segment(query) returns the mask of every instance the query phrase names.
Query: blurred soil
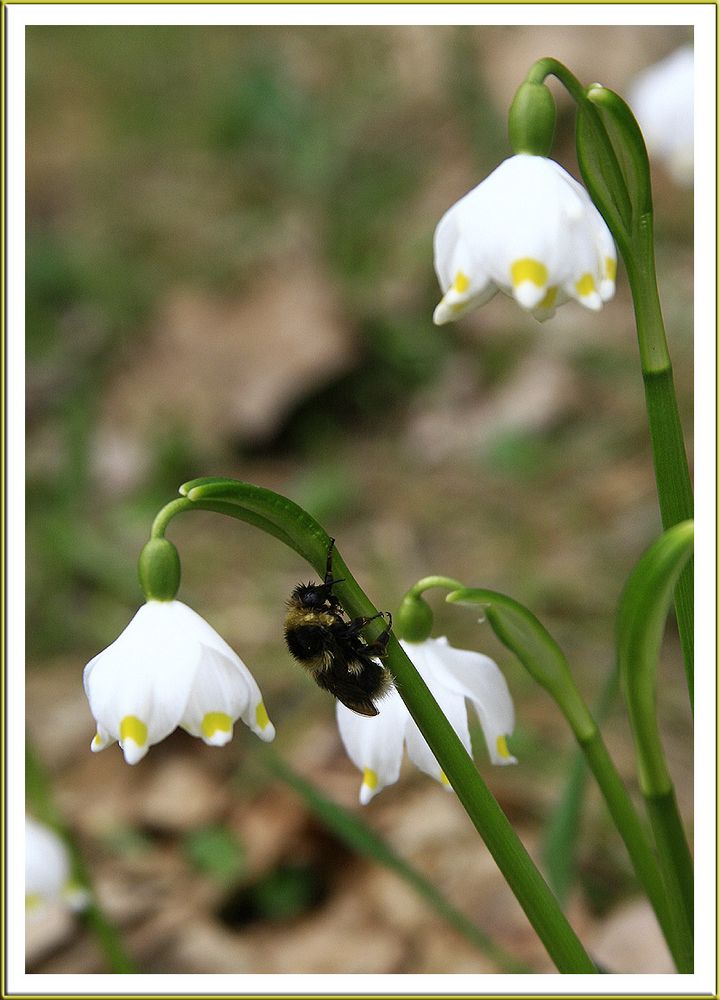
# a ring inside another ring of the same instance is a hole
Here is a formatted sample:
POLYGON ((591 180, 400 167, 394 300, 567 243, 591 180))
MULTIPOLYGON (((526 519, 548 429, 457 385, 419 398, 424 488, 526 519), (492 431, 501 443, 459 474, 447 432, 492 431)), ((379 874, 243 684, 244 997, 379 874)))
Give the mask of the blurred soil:
MULTIPOLYGON (((553 53, 581 77, 623 89, 634 73, 685 40, 681 28, 389 28, 130 29, 116 47, 118 29, 30 28, 28 47, 28 625, 27 706, 29 733, 50 773, 60 809, 84 849, 99 897, 143 973, 488 973, 498 967, 447 925, 397 876, 348 851, 267 768, 259 742, 238 723, 233 743, 218 751, 178 731, 131 769, 115 747, 91 756, 93 725, 81 687, 82 665, 118 634, 139 602, 134 564, 153 515, 184 480, 216 473, 256 482, 295 498, 325 524, 377 607, 394 609, 407 587, 432 571, 511 594, 531 608, 559 641, 589 702, 596 700, 613 661, 613 617, 625 577, 659 527, 629 294, 622 274, 616 299, 595 316, 570 303, 542 327, 501 296, 452 328, 432 328, 431 230, 442 212, 506 154, 503 119, 513 91, 533 59, 553 53)), ((283 601, 308 568, 261 533, 201 512, 171 528, 183 560, 182 598, 206 617, 253 669, 278 732, 276 747, 296 771, 353 811, 361 781, 339 742, 332 705, 293 665, 281 641, 283 601)), ((542 973, 553 967, 455 797, 408 766, 399 781, 360 812, 364 819, 510 954, 542 973)), ((559 713, 473 613, 436 602, 436 633, 498 659, 516 701, 515 768, 492 769, 479 736, 477 764, 529 850, 540 861, 544 829, 564 788, 574 747, 559 713)), ((588 787, 569 916, 590 952, 612 972, 666 972, 673 968, 600 798, 588 787)), ((689 447, 692 427, 692 199, 658 171, 656 183, 660 283, 689 447)), ((659 713, 682 812, 691 824, 693 756, 687 697, 674 622, 669 625, 659 688, 659 713)), ((102 973, 105 961, 81 921, 57 910, 28 927, 29 971, 102 973)), ((610 752, 637 799, 631 736, 618 697, 604 728, 610 752)), ((570 110, 561 103, 557 153, 574 173, 570 110)))

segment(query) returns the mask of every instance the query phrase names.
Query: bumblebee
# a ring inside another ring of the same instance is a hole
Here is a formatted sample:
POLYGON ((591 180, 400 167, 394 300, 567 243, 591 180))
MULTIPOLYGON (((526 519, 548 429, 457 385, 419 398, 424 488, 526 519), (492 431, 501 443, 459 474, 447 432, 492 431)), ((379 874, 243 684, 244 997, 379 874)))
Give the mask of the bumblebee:
POLYGON ((348 618, 332 588, 342 580, 335 580, 332 573, 332 558, 334 543, 332 538, 328 551, 325 576, 323 584, 311 583, 297 585, 288 600, 284 634, 289 651, 302 667, 306 669, 320 687, 328 691, 349 709, 370 718, 379 714, 374 702, 386 694, 391 684, 391 674, 380 661, 384 657, 392 626, 392 615, 387 611, 368 617, 348 618), (361 637, 360 631, 379 616, 387 619, 387 626, 374 641, 368 642, 361 637))

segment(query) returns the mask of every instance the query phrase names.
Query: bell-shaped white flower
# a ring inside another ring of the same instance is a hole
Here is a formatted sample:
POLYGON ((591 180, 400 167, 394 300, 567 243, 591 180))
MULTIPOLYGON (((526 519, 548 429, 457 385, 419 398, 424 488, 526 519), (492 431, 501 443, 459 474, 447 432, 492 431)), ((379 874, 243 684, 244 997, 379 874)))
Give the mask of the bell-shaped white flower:
POLYGON ((614 295, 617 258, 614 242, 607 226, 585 189, 555 161, 538 155, 518 154, 502 162, 489 176, 451 207, 439 221, 434 238, 435 267, 444 296, 434 311, 435 324, 444 324, 487 302, 500 289, 541 320, 551 317, 558 305, 572 298, 591 310, 598 310, 614 295))
POLYGON ((629 87, 628 102, 642 130, 649 154, 665 163, 671 176, 679 185, 690 186, 693 182, 694 160, 694 52, 691 44, 676 50, 664 59, 641 72, 629 87))
MULTIPOLYGON (((514 707, 505 679, 495 662, 480 653, 452 648, 442 636, 414 644, 401 639, 401 644, 470 754, 471 748, 466 705, 466 698, 474 706, 480 721, 491 760, 496 764, 514 764, 517 760, 509 753, 506 740, 514 727, 514 707)), ((379 715, 366 718, 337 703, 337 719, 341 738, 352 761, 363 773, 359 802, 366 804, 382 789, 398 780, 404 745, 416 766, 448 787, 448 780, 397 691, 394 687, 377 704, 379 715)))
POLYGON ((201 616, 179 601, 148 600, 139 610, 118 639, 88 663, 84 672, 84 687, 98 728, 90 749, 98 752, 114 741, 119 741, 127 763, 136 764, 147 752, 149 747, 163 739, 178 726, 210 745, 224 745, 232 738, 233 724, 239 718, 266 742, 273 739, 275 731, 268 717, 259 688, 250 672, 231 648, 201 616))
POLYGON ((25 892, 26 910, 30 912, 37 911, 48 902, 59 901, 72 909, 81 909, 88 901, 87 893, 73 881, 71 874, 71 864, 67 847, 57 833, 47 826, 26 815, 25 822, 25 892))

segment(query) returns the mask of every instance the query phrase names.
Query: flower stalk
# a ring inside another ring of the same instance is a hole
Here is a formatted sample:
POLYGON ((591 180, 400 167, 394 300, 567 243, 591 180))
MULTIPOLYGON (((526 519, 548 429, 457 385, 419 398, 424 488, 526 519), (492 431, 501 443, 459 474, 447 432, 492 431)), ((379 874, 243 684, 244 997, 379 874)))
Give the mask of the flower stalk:
POLYGON ((691 556, 694 538, 693 523, 689 521, 675 525, 661 536, 640 559, 627 583, 622 596, 618 618, 618 658, 622 686, 636 747, 640 785, 653 829, 660 867, 679 932, 683 938, 688 961, 692 962, 693 908, 693 873, 690 852, 679 814, 673 786, 657 724, 656 701, 657 665, 667 613, 678 577, 691 556))
POLYGON ((692 971, 692 954, 688 962, 687 949, 679 933, 648 838, 603 740, 601 733, 575 682, 564 654, 550 634, 532 613, 508 596, 489 590, 477 588, 467 588, 447 594, 448 603, 479 604, 484 608, 488 621, 500 640, 512 650, 531 675, 552 697, 566 718, 593 774, 615 825, 625 845, 637 876, 650 901, 679 971, 692 971))
MULTIPOLYGON (((585 89, 567 67, 553 58, 538 59, 528 74, 526 83, 542 84, 548 75, 556 76, 578 105, 576 136, 578 161, 586 186, 611 231, 623 257, 632 294, 658 497, 663 529, 693 517, 692 488, 657 285, 654 254, 652 194, 649 163, 642 133, 629 107, 616 93, 596 83, 585 89)), ((694 657, 693 640, 694 618, 692 561, 683 570, 675 592, 675 606, 691 706, 694 694, 694 657)))
MULTIPOLYGON (((596 973, 597 969, 575 934, 552 893, 498 804, 487 787, 462 743, 396 638, 391 635, 385 661, 394 677, 398 691, 461 802, 559 971, 565 973, 596 973)), ((162 537, 173 516, 191 509, 212 510, 251 523, 288 543, 320 573, 324 570, 330 537, 313 518, 290 500, 263 488, 233 480, 209 478, 185 483, 180 490, 186 502, 175 501, 160 512, 153 527, 153 537, 162 537)), ((333 562, 338 581, 335 590, 345 610, 352 616, 373 616, 376 610, 336 549, 333 562)), ((373 637, 383 628, 382 624, 373 621, 368 627, 373 637)))

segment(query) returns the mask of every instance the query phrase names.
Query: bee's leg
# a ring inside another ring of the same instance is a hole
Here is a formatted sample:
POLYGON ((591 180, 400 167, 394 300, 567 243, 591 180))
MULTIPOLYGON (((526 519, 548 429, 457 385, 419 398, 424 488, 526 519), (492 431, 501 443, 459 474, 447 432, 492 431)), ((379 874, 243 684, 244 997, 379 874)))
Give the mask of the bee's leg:
POLYGON ((332 563, 335 539, 331 537, 328 549, 324 582, 329 601, 334 608, 340 608, 340 603, 336 597, 332 594, 332 588, 335 584, 344 582, 343 579, 336 580, 333 576, 332 569, 332 563))
POLYGON ((372 655, 381 655, 385 652, 392 628, 392 614, 389 612, 382 612, 377 616, 372 617, 387 617, 387 624, 385 628, 377 637, 373 642, 367 644, 367 651, 372 655))
POLYGON ((344 634, 348 636, 354 636, 370 622, 379 617, 383 617, 384 613, 380 612, 372 616, 364 616, 355 618, 345 625, 345 629, 344 634))
POLYGON ((332 572, 332 561, 335 539, 331 537, 327 553, 327 557, 324 581, 325 585, 331 586, 334 582, 332 572))

